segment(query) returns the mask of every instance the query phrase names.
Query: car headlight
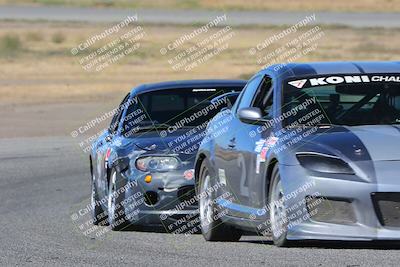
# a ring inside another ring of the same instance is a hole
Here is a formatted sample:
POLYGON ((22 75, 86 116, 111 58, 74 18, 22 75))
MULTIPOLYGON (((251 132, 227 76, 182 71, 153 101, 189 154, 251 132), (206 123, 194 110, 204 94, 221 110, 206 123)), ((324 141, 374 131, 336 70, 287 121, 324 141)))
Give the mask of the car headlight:
POLYGON ((145 171, 167 171, 177 169, 179 165, 179 161, 177 158, 169 156, 148 156, 146 157, 140 157, 136 159, 135 164, 135 165, 138 170, 145 171))
POLYGON ((355 173, 353 169, 349 166, 350 165, 338 157, 324 154, 314 153, 297 153, 296 156, 301 165, 302 166, 307 169, 310 170, 323 173, 341 174, 345 174, 354 175, 355 173))

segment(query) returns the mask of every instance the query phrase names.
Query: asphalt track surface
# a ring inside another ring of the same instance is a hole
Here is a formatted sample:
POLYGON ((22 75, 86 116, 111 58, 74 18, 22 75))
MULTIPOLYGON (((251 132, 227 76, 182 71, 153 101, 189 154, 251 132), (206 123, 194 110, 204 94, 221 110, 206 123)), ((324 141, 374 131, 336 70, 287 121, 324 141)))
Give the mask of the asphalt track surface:
POLYGON ((37 137, 27 138, 0 139, 0 222, 0 266, 19 265, 51 266, 94 265, 110 266, 114 265, 145 266, 149 265, 162 266, 207 266, 211 265, 228 266, 262 265, 275 266, 398 266, 400 259, 400 245, 379 245, 367 243, 315 244, 303 244, 307 247, 283 248, 276 248, 262 238, 255 236, 246 236, 238 243, 206 243, 201 235, 176 235, 161 233, 127 231, 121 232, 108 232, 101 239, 83 235, 71 217, 78 210, 88 204, 90 192, 87 156, 80 149, 71 137, 37 137))
MULTIPOLYGON (((292 25, 313 14, 313 12, 290 12, 246 11, 220 11, 198 10, 171 10, 149 9, 138 9, 90 8, 68 7, 42 7, 20 6, 0 6, 0 19, 23 20, 33 20, 66 21, 79 22, 83 21, 92 22, 114 22, 121 21, 129 15, 131 16, 137 14, 139 22, 161 24, 181 24, 206 23, 213 19, 218 15, 227 14, 227 22, 221 22, 220 25, 226 24, 231 26, 246 25, 292 25)), ((357 13, 335 12, 315 12, 316 20, 309 24, 335 25, 339 25, 351 27, 374 27, 395 28, 400 27, 400 13, 357 13)))

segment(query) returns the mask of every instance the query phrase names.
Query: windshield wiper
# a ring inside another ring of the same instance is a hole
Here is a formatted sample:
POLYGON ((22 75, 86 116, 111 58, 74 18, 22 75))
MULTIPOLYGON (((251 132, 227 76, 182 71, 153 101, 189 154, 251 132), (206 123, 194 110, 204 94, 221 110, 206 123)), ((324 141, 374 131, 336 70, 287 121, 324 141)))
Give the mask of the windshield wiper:
POLYGON ((168 129, 170 126, 166 124, 155 124, 153 125, 138 125, 134 127, 132 127, 136 129, 135 132, 148 131, 152 131, 168 129))
POLYGON ((337 125, 330 123, 319 123, 313 126, 324 127, 332 127, 337 126, 337 125))

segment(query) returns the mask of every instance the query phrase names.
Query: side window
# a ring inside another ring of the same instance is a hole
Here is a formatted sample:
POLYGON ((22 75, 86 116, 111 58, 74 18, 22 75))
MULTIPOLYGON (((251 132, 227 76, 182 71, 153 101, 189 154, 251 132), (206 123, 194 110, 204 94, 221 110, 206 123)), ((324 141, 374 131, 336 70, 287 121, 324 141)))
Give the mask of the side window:
POLYGON ((260 86, 259 87, 257 91, 253 101, 252 106, 260 108, 263 113, 263 116, 267 118, 272 116, 273 96, 273 90, 272 79, 268 76, 264 76, 260 86))
POLYGON ((109 127, 109 131, 111 134, 115 134, 118 128, 120 120, 124 110, 124 106, 127 101, 128 101, 130 94, 127 94, 122 101, 118 107, 113 117, 109 127))
POLYGON ((254 96, 262 80, 262 76, 258 75, 249 81, 243 91, 239 97, 238 102, 238 106, 236 110, 237 111, 243 108, 250 107, 254 98, 254 96))
POLYGON ((148 113, 147 114, 146 108, 148 107, 149 99, 144 93, 139 100, 139 95, 136 96, 138 102, 130 101, 128 105, 127 110, 123 119, 121 133, 124 137, 128 138, 137 131, 139 126, 146 126, 143 124, 151 125, 152 123, 148 113))

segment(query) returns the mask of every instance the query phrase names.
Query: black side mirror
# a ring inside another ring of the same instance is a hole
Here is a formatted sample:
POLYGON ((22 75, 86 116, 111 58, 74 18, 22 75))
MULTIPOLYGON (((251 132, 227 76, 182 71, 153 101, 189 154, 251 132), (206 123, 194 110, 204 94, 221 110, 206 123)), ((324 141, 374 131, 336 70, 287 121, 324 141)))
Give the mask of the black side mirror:
POLYGON ((263 118, 262 111, 257 107, 251 107, 247 108, 243 108, 238 111, 238 119, 245 123, 256 124, 261 124, 265 122, 265 121, 263 118))

